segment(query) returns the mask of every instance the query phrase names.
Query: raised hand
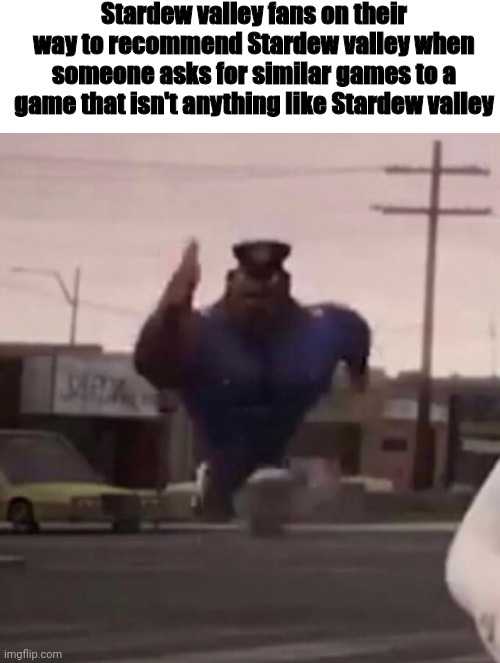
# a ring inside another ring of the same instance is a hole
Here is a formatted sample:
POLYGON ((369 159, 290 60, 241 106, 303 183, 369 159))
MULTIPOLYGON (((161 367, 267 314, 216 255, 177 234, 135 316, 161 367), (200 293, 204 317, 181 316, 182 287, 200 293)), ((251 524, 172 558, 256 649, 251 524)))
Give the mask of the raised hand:
POLYGON ((199 261, 199 248, 197 240, 191 240, 186 247, 184 251, 180 262, 173 274, 162 297, 161 306, 163 308, 190 306, 193 294, 200 280, 201 272, 199 261))

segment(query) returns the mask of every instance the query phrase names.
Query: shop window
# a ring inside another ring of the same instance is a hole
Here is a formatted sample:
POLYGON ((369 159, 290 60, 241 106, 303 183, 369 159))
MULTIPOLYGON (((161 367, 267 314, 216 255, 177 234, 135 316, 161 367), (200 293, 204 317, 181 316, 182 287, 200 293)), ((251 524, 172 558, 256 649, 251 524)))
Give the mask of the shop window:
POLYGON ((389 452, 403 452, 407 450, 407 440, 404 438, 391 437, 383 439, 382 444, 382 450, 389 452))

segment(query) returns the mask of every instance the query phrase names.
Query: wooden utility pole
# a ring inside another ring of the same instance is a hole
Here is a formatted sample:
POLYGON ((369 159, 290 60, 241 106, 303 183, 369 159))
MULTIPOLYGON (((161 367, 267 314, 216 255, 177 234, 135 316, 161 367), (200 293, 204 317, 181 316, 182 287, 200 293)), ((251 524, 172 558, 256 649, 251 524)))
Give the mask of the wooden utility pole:
POLYGON ((413 476, 413 486, 417 491, 429 488, 433 486, 435 460, 433 432, 431 421, 432 387, 432 365, 434 314, 436 260, 439 217, 444 216, 483 216, 491 213, 491 208, 440 208, 440 187, 442 175, 475 176, 487 176, 491 171, 476 166, 448 167, 442 165, 442 146, 440 141, 434 141, 431 167, 391 166, 385 168, 385 172, 392 175, 419 175, 423 174, 431 176, 430 203, 428 207, 411 207, 378 205, 373 208, 389 215, 423 215, 428 217, 427 249, 426 263, 421 368, 419 383, 415 454, 413 476))
POLYGON ((490 318, 489 331, 490 342, 491 358, 491 374, 493 378, 497 377, 497 332, 496 317, 492 314, 490 318))

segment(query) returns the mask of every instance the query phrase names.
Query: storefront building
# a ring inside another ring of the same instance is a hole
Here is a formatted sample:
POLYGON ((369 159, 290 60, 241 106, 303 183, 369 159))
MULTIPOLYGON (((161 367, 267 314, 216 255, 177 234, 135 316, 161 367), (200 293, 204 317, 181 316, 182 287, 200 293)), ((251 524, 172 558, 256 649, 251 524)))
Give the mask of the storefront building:
POLYGON ((168 478, 168 455, 165 450, 168 438, 168 414, 160 412, 157 392, 134 372, 130 356, 103 355, 80 356, 57 353, 50 356, 29 357, 24 359, 21 379, 18 427, 56 430, 66 435, 87 458, 95 469, 110 483, 136 488, 164 486, 168 478))

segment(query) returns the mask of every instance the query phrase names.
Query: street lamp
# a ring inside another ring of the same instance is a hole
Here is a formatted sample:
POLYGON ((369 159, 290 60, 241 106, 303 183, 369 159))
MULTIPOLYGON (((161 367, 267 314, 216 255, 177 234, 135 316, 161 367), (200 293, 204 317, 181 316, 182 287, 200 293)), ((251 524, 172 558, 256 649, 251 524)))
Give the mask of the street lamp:
POLYGON ((10 270, 15 273, 30 274, 50 277, 56 280, 64 296, 65 300, 70 307, 71 311, 70 330, 70 345, 75 345, 76 338, 77 318, 80 300, 79 299, 81 272, 81 268, 77 267, 74 273, 72 293, 68 288, 61 275, 57 270, 45 269, 37 269, 21 267, 14 267, 10 270))

